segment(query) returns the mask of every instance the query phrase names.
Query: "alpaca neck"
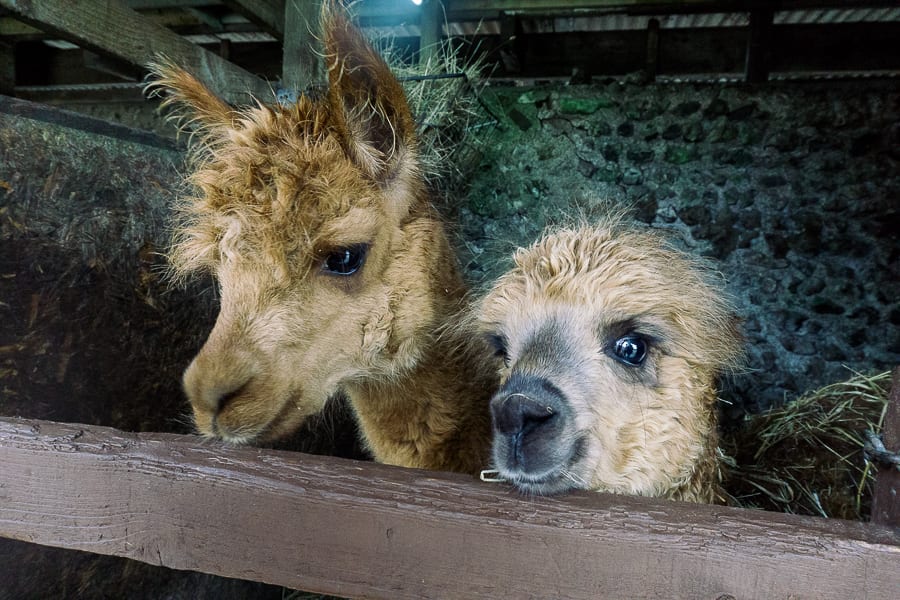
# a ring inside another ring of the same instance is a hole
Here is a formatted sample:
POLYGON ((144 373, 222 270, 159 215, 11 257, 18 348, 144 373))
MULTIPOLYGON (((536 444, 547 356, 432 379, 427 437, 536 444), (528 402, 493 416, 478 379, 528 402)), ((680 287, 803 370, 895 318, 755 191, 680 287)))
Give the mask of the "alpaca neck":
POLYGON ((433 314, 429 330, 416 334, 414 342, 417 348, 415 363, 400 372, 375 374, 363 379, 346 382, 344 388, 357 416, 363 438, 378 462, 429 469, 476 473, 488 466, 491 436, 489 401, 498 384, 498 375, 487 359, 490 355, 485 342, 476 333, 463 331, 455 325, 465 304, 466 288, 457 269, 453 252, 439 221, 427 208, 411 221, 407 231, 418 231, 418 243, 425 243, 429 251, 418 253, 432 260, 426 271, 435 278, 430 284, 433 314))
POLYGON ((703 446, 695 461, 693 470, 689 479, 683 484, 671 492, 668 497, 672 499, 709 504, 724 503, 724 495, 721 484, 722 478, 720 461, 718 455, 718 416, 714 407, 716 395, 715 390, 711 387, 712 400, 709 405, 707 436, 703 441, 703 446))
POLYGON ((452 344, 434 343, 411 371, 399 377, 363 381, 348 385, 346 390, 367 445, 378 462, 428 469, 463 472, 475 474, 488 466, 491 439, 489 401, 496 385, 496 375, 493 369, 486 368, 484 360, 471 350, 470 340, 455 340, 452 344))

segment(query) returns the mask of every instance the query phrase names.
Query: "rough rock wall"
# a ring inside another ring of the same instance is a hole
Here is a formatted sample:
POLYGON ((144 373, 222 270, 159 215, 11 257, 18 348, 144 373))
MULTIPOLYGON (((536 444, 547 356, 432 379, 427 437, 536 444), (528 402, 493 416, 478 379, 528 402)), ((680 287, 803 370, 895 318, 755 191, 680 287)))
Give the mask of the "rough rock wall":
POLYGON ((736 303, 748 341, 748 372, 727 383, 724 398, 736 404, 732 413, 762 408, 810 389, 848 378, 851 369, 867 372, 900 364, 900 95, 894 82, 858 82, 844 83, 789 83, 758 86, 718 84, 662 84, 642 86, 615 82, 585 86, 522 88, 493 88, 493 109, 502 122, 483 147, 484 157, 459 210, 464 260, 473 279, 485 281, 506 269, 511 248, 534 240, 545 225, 629 205, 639 220, 670 232, 677 245, 717 261, 736 303))

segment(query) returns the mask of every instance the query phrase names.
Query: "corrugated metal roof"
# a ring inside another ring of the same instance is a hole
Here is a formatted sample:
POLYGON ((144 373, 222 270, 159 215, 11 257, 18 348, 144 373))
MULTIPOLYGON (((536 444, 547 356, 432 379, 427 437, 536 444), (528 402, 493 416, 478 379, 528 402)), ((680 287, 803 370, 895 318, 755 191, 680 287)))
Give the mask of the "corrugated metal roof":
MULTIPOLYGON (((620 14, 550 18, 544 19, 523 19, 523 28, 526 33, 548 33, 555 32, 639 30, 647 29, 649 19, 657 19, 662 29, 722 28, 745 27, 749 26, 749 12, 732 12, 727 13, 685 14, 646 16, 636 16, 620 14)), ((794 11, 777 11, 774 16, 774 24, 839 24, 861 22, 900 22, 900 7, 888 8, 831 9, 794 11)))
MULTIPOLYGON (((749 13, 745 12, 660 15, 636 15, 618 14, 534 17, 523 15, 519 18, 524 32, 530 34, 590 31, 613 31, 646 30, 650 19, 657 19, 662 29, 730 28, 749 26, 749 13)), ((773 22, 778 25, 797 24, 837 24, 863 22, 900 22, 900 6, 896 7, 776 11, 773 22)), ((497 20, 482 21, 463 21, 450 23, 444 26, 444 35, 465 36, 499 34, 500 26, 497 20)), ((377 36, 414 37, 419 35, 419 24, 414 22, 388 26, 366 28, 377 36)))
MULTIPOLYGON (((527 34, 610 31, 646 30, 651 19, 656 19, 662 29, 737 28, 749 26, 749 13, 744 12, 658 15, 638 15, 616 14, 535 17, 526 15, 521 16, 522 31, 527 34)), ((895 7, 831 9, 776 11, 773 22, 777 25, 800 25, 887 22, 900 22, 900 6, 895 7)), ((206 34, 186 35, 187 40, 200 44, 213 44, 225 39, 234 43, 273 42, 277 40, 266 32, 218 32, 206 34)), ((468 37, 478 35, 499 35, 501 23, 497 20, 480 21, 461 21, 445 24, 443 34, 456 37, 468 37)), ((417 22, 405 22, 394 25, 366 27, 366 32, 375 38, 398 37, 418 37, 421 31, 417 22)), ((227 15, 222 22, 247 24, 246 18, 235 15, 227 15)), ((76 48, 71 44, 57 40, 47 40, 48 44, 58 48, 76 48)))
POLYGON ((836 9, 826 10, 810 10, 780 11, 775 14, 774 20, 775 24, 821 24, 867 22, 893 22, 900 21, 900 6, 896 7, 836 9))

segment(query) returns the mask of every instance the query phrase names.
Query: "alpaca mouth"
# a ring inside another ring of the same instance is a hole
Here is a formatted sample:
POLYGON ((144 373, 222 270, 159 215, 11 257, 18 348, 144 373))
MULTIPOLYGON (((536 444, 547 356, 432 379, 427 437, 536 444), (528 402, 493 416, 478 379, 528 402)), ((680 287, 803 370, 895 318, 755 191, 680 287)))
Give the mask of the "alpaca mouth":
POLYGON ((253 423, 243 422, 235 428, 224 425, 220 422, 221 411, 212 416, 209 427, 211 431, 206 437, 220 440, 232 445, 254 445, 271 443, 287 436, 300 427, 306 417, 298 419, 295 414, 300 408, 299 402, 302 396, 301 392, 297 391, 287 395, 277 412, 266 421, 253 423))
POLYGON ((505 453, 495 450, 496 471, 498 478, 511 484, 524 494, 533 495, 552 495, 565 493, 577 489, 586 489, 590 487, 587 482, 578 472, 577 466, 584 453, 585 439, 580 435, 570 444, 555 448, 555 453, 561 458, 552 464, 546 465, 540 470, 523 466, 526 462, 521 460, 521 445, 512 454, 517 457, 504 464, 496 460, 498 456, 505 453))
POLYGON ((521 493, 527 495, 538 495, 543 496, 563 494, 574 490, 585 489, 589 487, 586 481, 571 469, 572 465, 563 465, 547 473, 535 474, 522 471, 511 471, 504 469, 495 470, 498 475, 497 480, 505 481, 511 484, 521 493))
POLYGON ((221 441, 231 445, 239 446, 252 444, 259 441, 270 427, 271 423, 260 426, 250 426, 244 425, 240 427, 234 428, 223 427, 219 422, 218 418, 214 416, 211 421, 209 427, 211 431, 203 434, 208 438, 221 441))

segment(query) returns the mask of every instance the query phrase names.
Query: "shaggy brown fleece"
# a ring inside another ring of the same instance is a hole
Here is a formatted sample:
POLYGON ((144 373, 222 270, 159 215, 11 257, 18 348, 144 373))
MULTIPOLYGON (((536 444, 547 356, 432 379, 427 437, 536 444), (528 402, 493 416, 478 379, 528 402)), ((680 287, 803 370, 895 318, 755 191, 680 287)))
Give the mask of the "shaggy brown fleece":
POLYGON ((178 276, 204 270, 214 274, 221 291, 221 309, 212 333, 183 376, 199 433, 237 443, 269 441, 293 432, 306 417, 321 410, 329 396, 343 390, 357 415, 364 440, 378 461, 400 465, 475 473, 487 464, 490 440, 488 400, 497 384, 496 373, 484 363, 480 338, 444 326, 464 307, 466 292, 443 226, 431 206, 418 165, 415 125, 400 85, 381 58, 339 10, 326 1, 322 22, 330 89, 321 101, 302 96, 293 107, 259 106, 237 110, 222 102, 189 73, 164 61, 153 67, 157 80, 153 86, 176 111, 176 117, 193 124, 193 195, 186 200, 171 259, 178 276))

